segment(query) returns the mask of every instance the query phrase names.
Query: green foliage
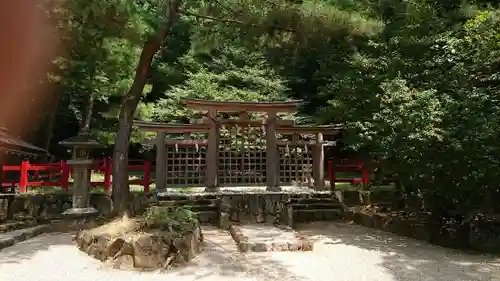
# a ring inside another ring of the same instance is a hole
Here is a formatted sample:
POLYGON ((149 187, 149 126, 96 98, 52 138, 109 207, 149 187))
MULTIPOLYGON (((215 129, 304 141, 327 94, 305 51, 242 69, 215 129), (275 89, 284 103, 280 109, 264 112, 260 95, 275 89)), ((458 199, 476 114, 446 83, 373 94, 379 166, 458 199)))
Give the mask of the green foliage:
POLYGON ((463 7, 440 13, 431 4, 418 1, 406 2, 405 14, 393 15, 380 38, 351 57, 348 71, 342 73, 342 78, 334 81, 322 89, 322 95, 330 98, 329 106, 322 106, 320 118, 325 121, 336 120, 344 123, 349 127, 348 143, 352 149, 366 151, 385 173, 395 177, 405 186, 407 194, 418 194, 424 197, 427 208, 439 213, 467 213, 475 210, 492 211, 496 208, 491 199, 498 195, 496 178, 500 175, 492 167, 499 164, 500 156, 495 140, 498 136, 499 84, 498 75, 495 69, 499 65, 498 18, 496 11, 481 11, 470 14, 471 18, 467 20, 465 15, 457 16, 463 7), (434 29, 421 29, 424 22, 433 24, 434 29))
MULTIPOLYGON (((79 127, 82 127, 87 112, 91 112, 90 127, 100 141, 106 144, 112 144, 114 139, 116 122, 123 95, 128 91, 133 81, 136 67, 141 49, 144 41, 155 33, 159 22, 163 19, 165 1, 135 0, 75 1, 56 1, 44 7, 47 13, 59 30, 60 38, 59 44, 64 47, 64 51, 57 57, 53 59, 53 71, 48 74, 49 82, 53 84, 58 92, 58 107, 55 122, 54 138, 51 142, 55 144, 65 138, 75 134, 79 127)), ((143 108, 137 114, 139 118, 149 117, 149 110, 143 108)), ((136 141, 141 141, 141 136, 136 136, 136 141)), ((147 87, 148 92, 152 87, 147 87)))
POLYGON ((173 88, 166 93, 167 98, 161 99, 155 106, 155 119, 170 122, 185 122, 195 117, 193 112, 186 109, 182 104, 182 100, 188 98, 215 100, 260 101, 273 101, 286 99, 284 93, 286 89, 285 81, 280 78, 260 54, 248 52, 241 48, 221 47, 219 49, 197 54, 189 53, 179 61, 187 72, 185 82, 173 88))
POLYGON ((189 209, 184 207, 180 207, 173 209, 169 208, 155 207, 150 207, 144 212, 144 217, 146 221, 147 227, 165 230, 178 232, 182 233, 184 231, 189 230, 193 230, 197 223, 197 215, 189 209))
MULTIPOLYGON (((500 11, 495 1, 376 0, 313 0, 307 1, 208 0, 204 1, 182 1, 182 13, 165 41, 165 46, 154 59, 149 80, 136 115, 137 119, 184 123, 199 117, 182 106, 182 99, 189 98, 252 101, 303 99, 307 102, 297 117, 289 117, 321 123, 344 123, 349 130, 344 141, 349 148, 369 156, 378 166, 380 172, 396 178, 405 187, 406 195, 418 194, 426 199, 426 207, 439 211, 466 213, 476 210, 493 211, 495 198, 499 198, 497 180, 500 175, 496 168, 500 161, 499 135, 500 89, 500 11)), ((50 83, 56 86, 60 99, 56 119, 54 143, 75 133, 86 111, 90 94, 95 98, 92 127, 105 143, 112 144, 121 97, 131 85, 142 42, 156 30, 167 1, 125 0, 77 1, 54 1, 54 5, 46 8, 50 17, 60 29, 60 43, 68 50, 53 60, 54 70, 47 75, 50 83)), ((134 132, 132 143, 138 143, 151 136, 134 132)))

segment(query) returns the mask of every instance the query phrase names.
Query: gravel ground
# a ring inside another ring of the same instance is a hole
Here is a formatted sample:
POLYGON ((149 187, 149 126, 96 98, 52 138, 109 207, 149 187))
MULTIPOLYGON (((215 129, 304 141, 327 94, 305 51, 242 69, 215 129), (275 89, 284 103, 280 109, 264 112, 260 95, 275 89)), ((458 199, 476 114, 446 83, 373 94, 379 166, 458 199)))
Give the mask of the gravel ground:
POLYGON ((500 281, 500 259, 482 255, 471 255, 430 245, 417 241, 352 225, 351 224, 309 224, 301 228, 301 232, 317 241, 313 252, 254 253, 239 254, 229 234, 216 229, 204 228, 204 236, 207 241, 206 251, 188 266, 175 269, 167 273, 145 273, 120 271, 107 268, 78 250, 71 244, 71 234, 57 234, 43 235, 18 244, 0 251, 0 281, 154 281, 158 280, 180 281, 203 280, 207 281, 286 280, 302 280, 319 281, 323 280, 348 281, 470 281, 500 281))

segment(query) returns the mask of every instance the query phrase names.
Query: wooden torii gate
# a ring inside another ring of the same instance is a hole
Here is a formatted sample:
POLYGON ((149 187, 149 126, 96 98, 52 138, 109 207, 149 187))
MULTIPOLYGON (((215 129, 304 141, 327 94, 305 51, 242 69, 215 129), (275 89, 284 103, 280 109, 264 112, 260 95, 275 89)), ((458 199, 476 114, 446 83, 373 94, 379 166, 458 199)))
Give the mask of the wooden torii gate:
MULTIPOLYGON (((278 113, 295 113, 299 105, 299 101, 277 102, 248 102, 226 101, 212 101, 191 99, 184 102, 186 107, 204 113, 202 120, 195 120, 188 124, 175 124, 139 121, 133 123, 139 130, 157 133, 155 144, 157 149, 156 160, 156 186, 158 190, 167 189, 167 166, 168 160, 166 149, 167 145, 193 145, 206 147, 204 166, 205 170, 204 184, 210 191, 220 186, 220 178, 221 172, 220 167, 221 149, 221 133, 224 128, 238 127, 251 128, 255 130, 261 129, 265 137, 265 180, 264 184, 271 190, 278 190, 280 185, 280 158, 279 147, 289 145, 311 147, 313 151, 312 160, 312 172, 315 187, 322 190, 325 184, 324 161, 324 146, 331 145, 331 142, 325 142, 323 135, 337 135, 341 128, 337 126, 296 125, 292 120, 283 120, 279 118, 278 113), (166 134, 184 134, 185 138, 181 140, 166 140, 166 134), (265 117, 260 120, 250 120, 249 113, 263 113, 265 117), (298 140, 297 136, 303 134, 314 135, 314 140, 298 140), (191 134, 206 134, 206 139, 198 140, 190 139, 191 134), (291 141, 277 139, 277 134, 294 136, 291 141), (219 118, 221 114, 237 114, 238 119, 219 118)), ((256 137, 261 138, 262 135, 256 137)))

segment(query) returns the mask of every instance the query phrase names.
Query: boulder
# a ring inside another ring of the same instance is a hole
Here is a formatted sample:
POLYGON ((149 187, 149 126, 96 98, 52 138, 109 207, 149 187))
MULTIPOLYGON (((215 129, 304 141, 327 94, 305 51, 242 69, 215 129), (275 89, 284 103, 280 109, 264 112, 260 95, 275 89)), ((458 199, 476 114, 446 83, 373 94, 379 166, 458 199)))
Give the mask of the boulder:
POLYGON ((162 269, 174 264, 188 262, 193 259, 196 255, 202 251, 203 237, 199 223, 195 223, 187 229, 180 231, 150 228, 145 220, 140 218, 123 218, 111 222, 97 228, 79 231, 76 235, 74 239, 79 249, 93 257, 102 261, 115 268, 133 270, 151 270, 162 269))
POLYGON ((136 236, 132 243, 133 250, 134 266, 138 268, 146 268, 150 269, 161 268, 164 264, 170 252, 170 245, 167 241, 163 241, 162 237, 160 237, 154 234, 146 233, 141 233, 136 236))

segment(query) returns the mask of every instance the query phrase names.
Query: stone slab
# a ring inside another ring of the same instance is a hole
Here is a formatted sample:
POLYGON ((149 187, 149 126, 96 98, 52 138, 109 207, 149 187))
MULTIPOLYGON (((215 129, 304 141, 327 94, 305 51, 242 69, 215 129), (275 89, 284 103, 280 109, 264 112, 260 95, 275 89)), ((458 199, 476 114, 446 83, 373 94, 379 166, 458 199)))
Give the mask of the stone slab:
POLYGON ((285 194, 331 194, 331 191, 325 191, 323 190, 319 191, 314 189, 310 187, 302 186, 303 187, 295 186, 281 186, 279 191, 268 190, 266 186, 232 186, 228 187, 219 187, 215 190, 211 190, 207 191, 204 187, 193 187, 188 190, 184 190, 179 188, 169 188, 162 190, 157 191, 157 197, 163 197, 179 195, 186 196, 194 196, 201 195, 206 196, 215 195, 213 196, 222 195, 231 195, 254 194, 276 195, 285 194))
POLYGON ((240 251, 243 252, 261 252, 284 251, 312 251, 313 247, 313 242, 300 235, 290 227, 279 227, 272 225, 263 225, 232 225, 229 230, 240 251))
POLYGON ((0 234, 0 250, 4 248, 9 247, 15 244, 26 240, 32 238, 45 232, 50 229, 50 225, 41 225, 32 227, 16 230, 0 234))
POLYGON ((25 228, 34 226, 37 224, 36 220, 26 220, 24 221, 17 221, 5 223, 0 224, 0 233, 3 233, 11 231, 25 228))
POLYGON ((98 210, 92 207, 87 207, 89 208, 72 208, 68 209, 62 213, 62 216, 73 217, 80 217, 93 216, 98 214, 99 213, 98 210))

